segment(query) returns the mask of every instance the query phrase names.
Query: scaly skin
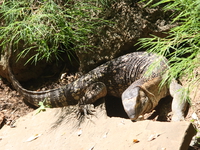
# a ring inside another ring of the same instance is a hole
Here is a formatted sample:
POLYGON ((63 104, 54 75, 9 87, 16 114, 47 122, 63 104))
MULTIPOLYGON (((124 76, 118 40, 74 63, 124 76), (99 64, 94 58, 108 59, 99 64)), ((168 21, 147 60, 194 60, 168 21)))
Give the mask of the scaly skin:
POLYGON ((150 111, 156 106, 159 100, 169 94, 168 89, 165 85, 159 94, 158 92, 159 84, 162 78, 162 75, 168 68, 166 59, 155 54, 143 52, 135 52, 122 56, 107 62, 94 69, 75 81, 59 88, 50 90, 37 92, 24 89, 20 84, 15 78, 10 68, 10 65, 8 65, 8 72, 12 83, 14 87, 24 98, 24 100, 38 107, 39 102, 45 100, 45 104, 47 104, 53 107, 61 107, 70 105, 74 105, 79 103, 81 105, 94 103, 97 99, 110 95, 117 97, 122 97, 124 108, 130 118, 134 120, 140 115, 150 111), (159 65, 152 71, 151 75, 147 76, 146 73, 150 66, 155 64, 155 63, 159 65), (144 103, 140 103, 140 101, 148 102, 148 104, 144 103), (156 90, 150 90, 153 86, 156 90), (161 59, 161 61, 157 62, 158 59, 161 59))

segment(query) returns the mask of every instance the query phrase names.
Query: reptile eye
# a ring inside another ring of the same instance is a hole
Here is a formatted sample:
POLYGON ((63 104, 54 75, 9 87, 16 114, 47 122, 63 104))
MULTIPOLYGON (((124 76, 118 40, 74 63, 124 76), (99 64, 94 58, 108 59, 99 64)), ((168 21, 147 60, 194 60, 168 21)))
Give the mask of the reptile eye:
MULTIPOLYGON (((144 96, 146 97, 141 97, 140 102, 143 104, 147 102, 148 98, 149 97, 144 96)), ((138 103, 139 103, 139 102, 138 101, 138 103)))
POLYGON ((144 102, 145 104, 148 100, 148 97, 145 97, 144 102))
POLYGON ((138 104, 142 101, 140 101, 140 96, 137 96, 136 100, 136 104, 138 104))

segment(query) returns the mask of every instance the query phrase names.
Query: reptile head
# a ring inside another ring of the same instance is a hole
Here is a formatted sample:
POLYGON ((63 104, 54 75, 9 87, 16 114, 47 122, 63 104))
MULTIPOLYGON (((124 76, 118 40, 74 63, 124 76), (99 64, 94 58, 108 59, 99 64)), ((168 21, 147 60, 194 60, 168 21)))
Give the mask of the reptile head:
POLYGON ((124 109, 128 116, 131 120, 135 120, 141 115, 145 115, 143 114, 147 111, 146 110, 148 98, 144 92, 143 92, 141 88, 137 86, 137 87, 132 88, 128 88, 122 95, 122 101, 124 109))

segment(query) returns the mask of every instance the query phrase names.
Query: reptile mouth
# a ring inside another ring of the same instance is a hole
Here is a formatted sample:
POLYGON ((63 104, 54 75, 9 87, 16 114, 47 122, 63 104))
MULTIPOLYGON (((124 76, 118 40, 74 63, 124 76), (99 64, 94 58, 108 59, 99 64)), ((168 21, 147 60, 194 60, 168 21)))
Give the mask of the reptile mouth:
POLYGON ((124 109, 128 116, 131 120, 136 120, 138 118, 139 114, 136 107, 135 106, 136 103, 135 100, 131 99, 124 99, 123 101, 123 105, 124 109))
POLYGON ((128 115, 131 120, 136 120, 139 116, 140 115, 131 114, 133 115, 128 115))

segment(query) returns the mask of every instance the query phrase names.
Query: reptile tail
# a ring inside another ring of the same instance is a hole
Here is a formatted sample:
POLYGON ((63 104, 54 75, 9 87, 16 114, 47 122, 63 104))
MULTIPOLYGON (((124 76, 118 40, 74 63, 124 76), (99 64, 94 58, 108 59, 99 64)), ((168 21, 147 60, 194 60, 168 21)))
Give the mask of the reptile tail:
POLYGON ((10 57, 9 55, 8 62, 8 73, 12 84, 15 89, 23 96, 25 101, 33 105, 38 107, 39 106, 39 102, 44 102, 44 105, 47 105, 51 107, 60 107, 70 105, 67 102, 66 93, 63 91, 66 91, 67 85, 66 87, 62 87, 55 89, 53 89, 45 91, 32 91, 24 89, 21 85, 16 79, 13 74, 10 67, 10 57))

